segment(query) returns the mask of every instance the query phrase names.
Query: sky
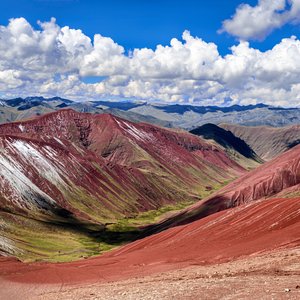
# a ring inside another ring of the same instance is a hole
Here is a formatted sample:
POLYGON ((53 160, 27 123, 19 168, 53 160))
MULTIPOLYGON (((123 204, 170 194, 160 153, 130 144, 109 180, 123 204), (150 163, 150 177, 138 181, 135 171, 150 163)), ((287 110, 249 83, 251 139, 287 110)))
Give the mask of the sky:
POLYGON ((84 0, 14 0, 0 2, 0 97, 7 98, 20 96, 39 95, 48 97, 57 96, 81 100, 101 99, 112 100, 127 99, 174 103, 189 103, 199 105, 222 105, 263 103, 281 106, 300 106, 300 42, 298 38, 300 30, 300 0, 237 0, 225 1, 217 0, 203 1, 187 0, 183 1, 157 0, 100 1, 84 0))

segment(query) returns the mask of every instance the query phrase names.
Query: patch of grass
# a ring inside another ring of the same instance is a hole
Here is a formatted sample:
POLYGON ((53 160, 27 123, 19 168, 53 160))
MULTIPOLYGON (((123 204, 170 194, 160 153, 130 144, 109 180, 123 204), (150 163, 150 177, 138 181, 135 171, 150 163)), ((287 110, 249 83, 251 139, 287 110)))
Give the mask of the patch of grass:
POLYGON ((174 212, 178 211, 194 203, 193 201, 189 201, 187 202, 183 202, 172 205, 167 205, 157 209, 158 210, 152 210, 138 214, 137 216, 130 218, 125 218, 120 220, 115 224, 108 225, 108 230, 114 232, 126 232, 134 230, 141 226, 148 225, 158 221, 166 216, 167 213, 174 212))
POLYGON ((4 235, 15 241, 15 245, 22 251, 16 256, 23 261, 39 261, 62 262, 77 260, 85 256, 89 256, 101 253, 100 244, 94 241, 94 239, 84 232, 71 229, 62 225, 50 224, 46 224, 42 222, 30 220, 25 220, 19 217, 18 221, 22 223, 25 222, 26 226, 22 227, 18 226, 20 224, 10 224, 9 229, 5 231, 4 235))
MULTIPOLYGON (((128 218, 124 218, 118 221, 117 223, 106 226, 108 230, 114 232, 124 232, 133 231, 140 227, 150 225, 161 220, 171 213, 174 213, 183 209, 193 204, 199 200, 195 199, 194 201, 192 200, 180 202, 176 204, 166 205, 159 208, 155 210, 151 210, 139 214, 134 217, 128 218)), ((215 185, 209 189, 205 189, 201 186, 197 192, 198 197, 202 199, 207 197, 227 184, 233 180, 226 180, 221 183, 215 185)))
MULTIPOLYGON (((289 198, 295 198, 300 197, 300 191, 290 191, 292 192, 288 192, 283 195, 280 195, 280 197, 289 198)), ((278 195, 274 195, 276 196, 272 196, 271 198, 278 198, 278 195)))

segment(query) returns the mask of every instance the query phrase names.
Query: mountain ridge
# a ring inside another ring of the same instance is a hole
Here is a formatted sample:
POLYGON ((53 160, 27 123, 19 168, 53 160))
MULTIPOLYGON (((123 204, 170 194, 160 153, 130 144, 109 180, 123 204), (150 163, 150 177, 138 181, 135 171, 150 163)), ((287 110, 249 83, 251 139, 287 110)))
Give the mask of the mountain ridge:
POLYGON ((11 122, 19 119, 30 118, 36 115, 47 113, 58 110, 61 108, 72 108, 80 112, 89 112, 99 114, 109 112, 131 121, 141 121, 168 127, 182 128, 187 130, 191 130, 206 123, 213 123, 217 125, 221 123, 228 123, 232 122, 238 124, 250 126, 267 125, 277 127, 300 123, 299 108, 288 108, 274 107, 264 104, 248 105, 244 106, 240 105, 224 106, 206 106, 182 104, 164 104, 150 103, 138 101, 112 101, 100 100, 74 101, 58 97, 47 98, 30 96, 25 98, 18 98, 6 100, 1 100, 0 111, 0 123, 11 122))

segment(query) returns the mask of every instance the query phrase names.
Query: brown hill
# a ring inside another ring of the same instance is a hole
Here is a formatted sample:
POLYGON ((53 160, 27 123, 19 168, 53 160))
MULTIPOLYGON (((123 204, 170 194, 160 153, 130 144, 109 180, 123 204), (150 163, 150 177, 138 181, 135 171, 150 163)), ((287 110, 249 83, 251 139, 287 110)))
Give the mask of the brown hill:
POLYGON ((260 157, 267 161, 270 160, 280 154, 300 143, 300 125, 289 126, 285 127, 278 128, 265 126, 245 126, 229 124, 221 124, 220 127, 230 131, 236 136, 240 138, 246 142, 260 157))

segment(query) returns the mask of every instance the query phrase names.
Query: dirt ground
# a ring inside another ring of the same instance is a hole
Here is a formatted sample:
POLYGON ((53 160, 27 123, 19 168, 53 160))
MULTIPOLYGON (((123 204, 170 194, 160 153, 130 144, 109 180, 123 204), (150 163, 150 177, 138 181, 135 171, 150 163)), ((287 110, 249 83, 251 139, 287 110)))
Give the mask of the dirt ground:
POLYGON ((113 282, 73 285, 38 285, 4 282, 0 282, 0 298, 5 300, 32 299, 46 300, 59 299, 69 300, 78 299, 144 299, 176 299, 300 299, 300 248, 286 250, 278 250, 271 253, 256 255, 221 264, 206 266, 195 265, 182 269, 155 274, 148 276, 113 282))

